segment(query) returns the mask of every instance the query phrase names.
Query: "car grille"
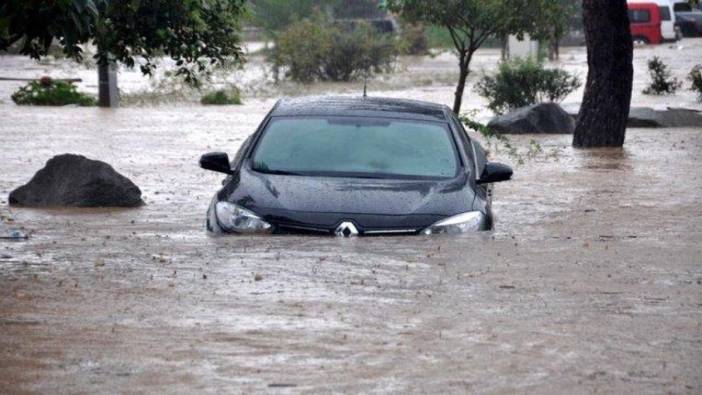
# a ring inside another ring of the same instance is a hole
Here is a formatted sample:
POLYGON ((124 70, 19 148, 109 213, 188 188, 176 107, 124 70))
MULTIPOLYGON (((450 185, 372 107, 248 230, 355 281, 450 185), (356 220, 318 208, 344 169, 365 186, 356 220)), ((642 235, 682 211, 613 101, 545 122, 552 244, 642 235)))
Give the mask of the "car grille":
MULTIPOLYGON (((303 225, 278 223, 280 224, 276 224, 276 233, 281 234, 299 234, 322 235, 332 236, 335 234, 334 229, 330 229, 303 225)), ((416 234, 422 229, 414 229, 408 228, 406 229, 359 229, 359 233, 358 236, 390 236, 411 235, 416 234)))

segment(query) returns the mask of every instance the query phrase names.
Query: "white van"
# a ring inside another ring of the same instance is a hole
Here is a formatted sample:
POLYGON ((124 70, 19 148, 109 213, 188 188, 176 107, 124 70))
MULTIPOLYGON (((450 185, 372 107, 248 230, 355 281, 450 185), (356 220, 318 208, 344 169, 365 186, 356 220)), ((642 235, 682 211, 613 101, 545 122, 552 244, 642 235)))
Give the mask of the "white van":
POLYGON ((675 10, 675 6, 680 7, 679 3, 687 3, 687 0, 628 0, 628 3, 653 3, 658 5, 660 12, 662 22, 661 25, 661 31, 664 41, 676 41, 682 38, 680 30, 676 25, 675 10))

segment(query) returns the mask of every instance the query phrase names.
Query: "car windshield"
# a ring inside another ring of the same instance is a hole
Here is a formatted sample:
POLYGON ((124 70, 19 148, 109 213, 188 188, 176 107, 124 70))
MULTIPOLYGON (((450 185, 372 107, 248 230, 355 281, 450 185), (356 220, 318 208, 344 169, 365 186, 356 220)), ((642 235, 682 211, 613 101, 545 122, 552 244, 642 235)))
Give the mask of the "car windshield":
POLYGON ((253 169, 257 171, 282 174, 316 175, 381 178, 453 178, 457 172, 457 157, 453 139, 446 123, 374 118, 346 117, 274 117, 268 124, 254 152, 253 159, 253 169))

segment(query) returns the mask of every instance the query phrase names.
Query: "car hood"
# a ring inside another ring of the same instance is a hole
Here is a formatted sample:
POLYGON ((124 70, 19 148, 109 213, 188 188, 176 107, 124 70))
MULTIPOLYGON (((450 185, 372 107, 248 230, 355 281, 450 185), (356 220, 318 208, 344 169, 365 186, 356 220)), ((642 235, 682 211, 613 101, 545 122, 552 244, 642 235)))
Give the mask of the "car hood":
POLYGON ((362 227, 377 228, 389 228, 405 226, 427 226, 439 219, 471 210, 474 198, 469 178, 463 175, 451 180, 397 180, 275 175, 255 172, 243 166, 236 179, 231 180, 220 193, 219 198, 243 206, 272 221, 314 224, 330 227, 342 220, 352 220, 362 227))

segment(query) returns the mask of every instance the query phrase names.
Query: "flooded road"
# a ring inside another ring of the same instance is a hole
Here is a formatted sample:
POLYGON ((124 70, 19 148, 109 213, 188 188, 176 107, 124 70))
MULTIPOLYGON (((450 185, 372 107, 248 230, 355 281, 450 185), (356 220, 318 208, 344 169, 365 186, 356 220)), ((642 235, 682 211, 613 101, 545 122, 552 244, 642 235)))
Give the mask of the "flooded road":
MULTIPOLYGON (((462 237, 408 237, 349 239, 306 237, 209 237, 203 230, 204 212, 222 177, 197 168, 198 155, 215 149, 233 153, 274 102, 266 99, 224 109, 182 106, 111 110, 83 108, 37 109, 0 105, 3 150, 0 163, 0 214, 32 233, 28 242, 0 242, 0 387, 3 393, 96 393, 129 392, 215 393, 268 391, 297 392, 406 392, 589 393, 593 392, 698 393, 702 390, 702 175, 702 129, 629 130, 624 150, 572 150, 569 136, 524 136, 512 139, 522 147, 535 138, 542 151, 516 169, 515 180, 495 188, 496 232, 462 237), (7 209, 8 191, 26 182, 53 154, 76 152, 108 162, 142 188, 147 206, 131 210, 57 210, 7 209)), ((513 161, 497 151, 496 160, 513 161)))
MULTIPOLYGON (((17 84, 0 84, 0 218, 7 226, 31 233, 28 242, 0 242, 0 393, 234 393, 265 392, 594 393, 701 393, 702 387, 702 129, 630 129, 624 149, 573 150, 570 136, 512 136, 514 146, 534 148, 522 166, 503 150, 493 151, 494 159, 515 165, 515 180, 495 186, 496 232, 458 237, 408 237, 349 239, 306 237, 211 237, 204 232, 204 212, 223 177, 197 168, 198 156, 209 151, 234 152, 275 102, 267 88, 247 88, 244 106, 213 108, 182 102, 166 106, 128 107, 117 110, 86 108, 19 108, 8 100, 17 84), (8 208, 8 192, 28 181, 52 155, 73 152, 108 162, 140 187, 147 205, 131 210, 44 210, 8 208)), ((451 103, 456 59, 445 54, 416 61, 404 59, 403 72, 371 80, 372 94, 451 103)), ((688 90, 671 97, 642 97, 646 60, 655 53, 673 66, 674 75, 681 79, 702 52, 702 40, 682 40, 681 45, 637 48, 634 105, 701 107, 688 90)), ((85 79, 81 89, 93 90, 95 70, 28 64, 26 58, 0 57, 0 72, 30 77, 50 71, 56 78, 77 73, 85 79)), ((282 93, 359 92, 358 84, 316 85, 310 87, 282 86, 282 93)), ((586 75, 583 49, 565 49, 562 66, 586 75)), ((132 73, 119 74, 125 93, 139 92, 145 82, 132 73)), ((237 82, 268 78, 252 59, 247 76, 231 76, 237 82)), ((493 65, 499 53, 483 50, 476 59, 475 70, 493 65)), ((468 89, 465 108, 481 108, 485 104, 468 89)), ((582 92, 575 92, 565 102, 578 102, 582 92)))

